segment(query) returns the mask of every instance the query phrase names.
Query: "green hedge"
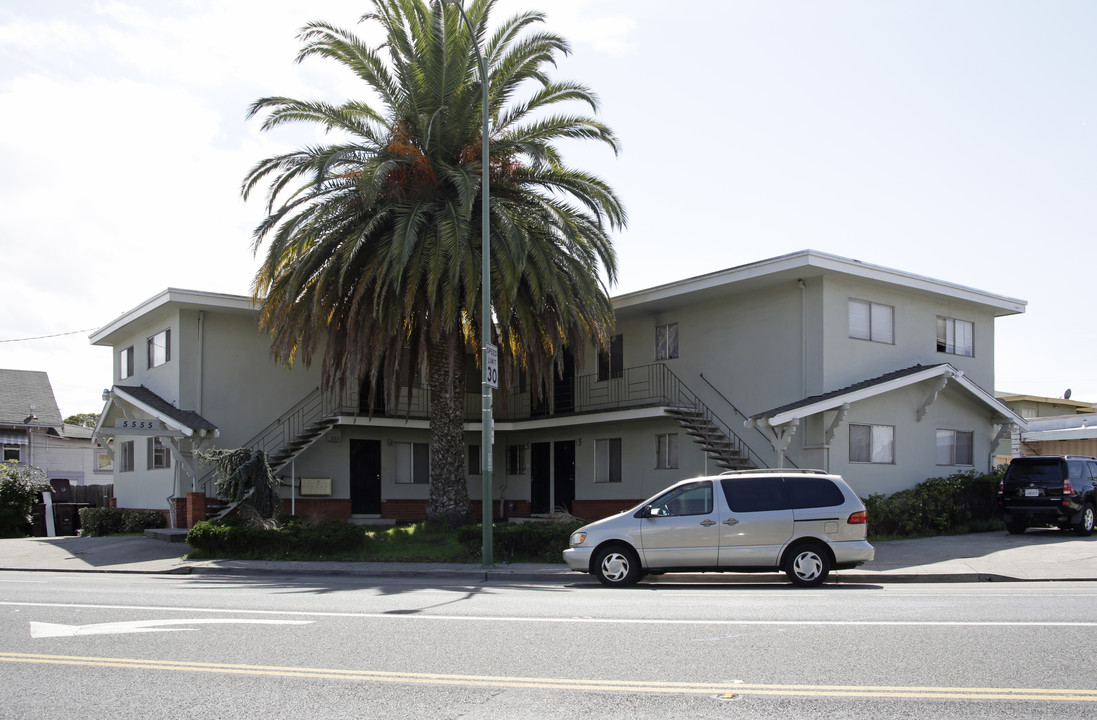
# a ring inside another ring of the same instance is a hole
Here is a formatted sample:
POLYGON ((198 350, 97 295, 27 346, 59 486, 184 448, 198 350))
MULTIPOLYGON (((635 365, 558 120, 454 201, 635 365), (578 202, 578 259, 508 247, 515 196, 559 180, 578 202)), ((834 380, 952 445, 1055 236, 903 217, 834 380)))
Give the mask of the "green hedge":
POLYGON ((146 530, 166 527, 166 517, 158 511, 91 507, 79 509, 80 526, 82 536, 103 536, 115 534, 131 534, 140 533, 146 530))
POLYGON ((967 472, 929 479, 911 489, 903 490, 888 496, 877 493, 863 499, 868 513, 868 534, 875 537, 912 537, 943 534, 970 530, 972 526, 989 527, 997 516, 996 495, 1002 475, 1000 471, 988 473, 967 472))
MULTIPOLYGON (((581 522, 565 523, 523 522, 513 523, 493 523, 493 560, 504 562, 545 562, 562 563, 562 551, 568 547, 570 535, 585 523, 581 522)), ((461 527, 458 531, 458 538, 471 556, 480 557, 483 541, 483 526, 478 524, 461 527)))
POLYGON ((4 463, 0 462, 0 537, 24 537, 29 533, 32 508, 40 491, 49 489, 44 472, 38 468, 17 464, 13 462, 4 463))
POLYGON ((360 552, 365 544, 365 533, 362 527, 353 524, 335 520, 292 519, 278 527, 268 529, 249 525, 239 519, 228 518, 219 520, 197 522, 188 534, 186 541, 193 549, 204 555, 214 557, 257 558, 288 558, 296 555, 331 556, 360 552))

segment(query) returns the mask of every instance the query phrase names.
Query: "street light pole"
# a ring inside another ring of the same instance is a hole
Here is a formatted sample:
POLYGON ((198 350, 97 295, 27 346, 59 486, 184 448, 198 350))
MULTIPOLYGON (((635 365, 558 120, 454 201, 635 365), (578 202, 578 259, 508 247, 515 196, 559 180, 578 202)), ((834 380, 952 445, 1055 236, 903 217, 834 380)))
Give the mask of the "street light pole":
POLYGON ((481 329, 482 403, 481 469, 482 479, 482 562, 485 567, 493 565, 492 492, 492 447, 493 443, 492 388, 495 383, 489 381, 489 348, 493 353, 493 361, 498 362, 491 345, 490 266, 490 231, 489 142, 489 82, 486 64, 475 37, 476 33, 463 8, 461 0, 442 0, 456 7, 469 31, 479 66, 482 89, 482 127, 481 194, 482 198, 481 221, 482 259, 481 265, 482 305, 481 329))

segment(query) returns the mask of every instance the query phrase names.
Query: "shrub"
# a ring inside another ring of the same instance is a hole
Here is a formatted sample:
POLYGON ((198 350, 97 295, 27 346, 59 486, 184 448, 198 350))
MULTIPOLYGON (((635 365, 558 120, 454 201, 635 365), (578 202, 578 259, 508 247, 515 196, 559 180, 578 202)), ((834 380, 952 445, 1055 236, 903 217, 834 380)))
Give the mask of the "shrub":
POLYGON ((161 528, 166 526, 166 520, 163 514, 157 511, 90 507, 79 510, 81 532, 82 536, 103 536, 115 534, 129 534, 140 533, 147 529, 161 528))
POLYGON ((976 473, 972 471, 928 479, 913 488, 900 491, 888 496, 879 493, 863 498, 868 514, 868 531, 870 536, 882 537, 907 537, 943 534, 963 531, 974 525, 988 525, 994 520, 996 513, 996 492, 1002 476, 1001 469, 988 473, 976 473))
POLYGON ((209 557, 280 558, 323 555, 332 556, 360 552, 365 542, 365 533, 360 526, 336 520, 293 519, 277 527, 268 528, 251 525, 240 518, 197 522, 188 534, 186 541, 196 551, 209 557))
POLYGON ((28 534, 33 506, 39 492, 49 489, 44 472, 37 468, 10 462, 0 464, 0 537, 22 537, 28 534))
MULTIPOLYGON (((493 556, 495 560, 506 562, 562 562, 562 551, 567 548, 571 534, 585 522, 553 523, 529 522, 493 524, 493 556)), ((481 555, 483 526, 478 524, 461 527, 458 532, 459 539, 473 557, 481 555)))

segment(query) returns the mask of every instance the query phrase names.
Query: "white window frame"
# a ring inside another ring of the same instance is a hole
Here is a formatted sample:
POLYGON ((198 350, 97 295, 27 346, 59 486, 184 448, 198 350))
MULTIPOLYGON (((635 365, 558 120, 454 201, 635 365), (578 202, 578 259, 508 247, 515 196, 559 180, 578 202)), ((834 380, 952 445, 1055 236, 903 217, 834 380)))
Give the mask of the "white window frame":
POLYGON ((400 484, 429 484, 430 469, 429 464, 429 443, 394 442, 395 483, 400 484))
POLYGON ((2 462, 11 462, 13 461, 17 463, 21 462, 21 445, 17 444, 4 444, 2 448, 2 462))
POLYGON ((135 357, 134 346, 131 345, 119 352, 119 376, 120 380, 126 380, 134 375, 135 367, 135 357))
POLYGON ((678 469, 678 433, 656 434, 655 463, 655 469, 678 469))
POLYGON ((133 440, 120 442, 117 455, 118 459, 118 472, 121 473, 133 472, 135 468, 135 461, 134 456, 135 444, 133 440))
POLYGON ((974 467, 974 432, 948 429, 938 429, 936 433, 936 452, 937 456, 936 465, 941 466, 951 466, 974 467), (959 440, 961 435, 967 436, 968 440, 966 449, 969 457, 965 458, 959 456, 961 447, 959 440))
POLYGON ((526 445, 512 445, 507 448, 507 474, 512 475, 527 475, 526 452, 526 445))
POLYGON ((679 341, 678 322, 667 323, 656 326, 656 336, 655 359, 660 360, 675 359, 679 357, 679 341))
POLYGON ((157 437, 149 437, 147 443, 147 469, 152 470, 169 469, 171 466, 171 457, 170 448, 157 437))
POLYGON ((942 316, 937 316, 936 347, 938 352, 968 357, 974 357, 974 322, 942 316))
POLYGON ((895 344, 895 319, 894 306, 857 299, 849 298, 849 338, 854 339, 864 340, 886 344, 895 344))
POLYGON ((171 329, 167 328, 148 338, 147 343, 147 367, 151 369, 165 364, 171 360, 171 329))
POLYGON ((595 440, 595 483, 622 483, 622 441, 620 437, 599 439, 595 440))
POLYGON ((849 463, 880 464, 895 464, 895 427, 887 425, 878 425, 859 423, 849 423, 849 463), (869 442, 867 456, 862 456, 859 452, 855 453, 855 435, 862 436, 864 427, 869 429, 868 438, 869 442), (855 433, 854 428, 860 429, 855 433))

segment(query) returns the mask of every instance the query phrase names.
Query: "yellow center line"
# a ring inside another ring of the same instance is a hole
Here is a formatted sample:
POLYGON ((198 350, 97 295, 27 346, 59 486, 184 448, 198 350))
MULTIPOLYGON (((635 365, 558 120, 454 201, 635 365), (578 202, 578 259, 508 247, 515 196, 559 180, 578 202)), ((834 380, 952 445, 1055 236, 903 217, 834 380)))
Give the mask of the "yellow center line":
POLYGON ((89 657, 0 652, 0 662, 135 669, 184 671, 240 675, 365 681, 436 685, 646 693, 721 694, 857 698, 989 700, 1020 700, 1097 702, 1097 690, 1038 688, 974 688, 952 687, 815 685, 753 684, 734 682, 712 683, 519 677, 446 674, 235 664, 128 658, 89 657))

